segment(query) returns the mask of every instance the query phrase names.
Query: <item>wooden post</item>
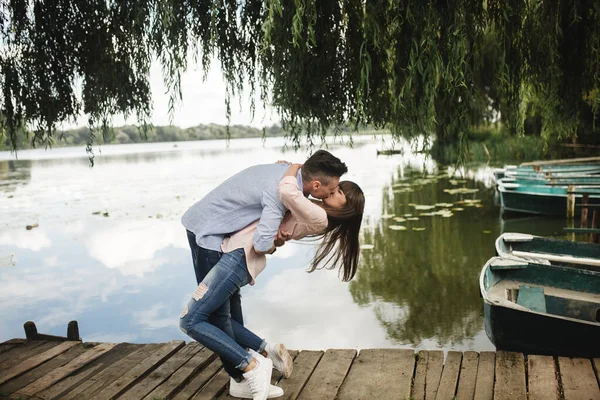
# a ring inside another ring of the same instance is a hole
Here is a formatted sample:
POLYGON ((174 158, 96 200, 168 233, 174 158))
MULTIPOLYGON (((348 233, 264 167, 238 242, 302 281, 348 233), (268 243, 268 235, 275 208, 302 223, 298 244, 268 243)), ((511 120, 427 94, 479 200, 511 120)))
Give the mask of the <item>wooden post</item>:
MULTIPOLYGON (((594 208, 592 216, 591 228, 595 230, 598 225, 599 219, 599 215, 598 211, 594 208)), ((596 243, 600 242, 600 235, 596 233, 591 233, 590 240, 592 243, 596 243)))
POLYGON ((581 215, 580 226, 582 228, 587 228, 588 213, 588 209, 587 207, 589 198, 589 194, 585 193, 587 194, 583 194, 581 215))
POLYGON ((567 195, 567 204, 566 217, 570 219, 574 217, 575 212, 575 200, 574 185, 570 185, 568 186, 567 195))
POLYGON ((79 333, 78 325, 77 321, 70 321, 68 325, 67 332, 67 339, 71 341, 80 341, 81 339, 79 333))
POLYGON ((78 324, 77 321, 73 321, 69 322, 67 330, 67 337, 58 336, 38 333, 35 323, 31 321, 27 321, 24 325, 24 328, 27 340, 35 340, 58 341, 81 341, 79 334, 78 324))
POLYGON ((32 321, 26 321, 28 322, 24 323, 24 327, 25 333, 27 340, 38 340, 38 333, 37 328, 34 322, 32 321))

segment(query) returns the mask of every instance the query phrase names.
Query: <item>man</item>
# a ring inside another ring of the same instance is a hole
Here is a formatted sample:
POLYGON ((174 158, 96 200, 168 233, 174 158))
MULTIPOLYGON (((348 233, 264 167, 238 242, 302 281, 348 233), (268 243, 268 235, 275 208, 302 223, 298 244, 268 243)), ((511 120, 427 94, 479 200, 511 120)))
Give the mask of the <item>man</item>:
MULTIPOLYGON (((247 168, 225 181, 188 209, 182 218, 182 223, 186 229, 191 250, 196 278, 198 285, 221 257, 221 248, 224 238, 238 231, 255 221, 259 220, 253 239, 254 251, 260 254, 272 254, 283 241, 276 241, 279 226, 287 210, 279 198, 278 185, 289 165, 283 164, 265 164, 247 168)), ((348 171, 346 165, 327 151, 319 150, 306 160, 298 176, 298 184, 302 189, 305 196, 310 195, 319 199, 327 198, 337 188, 341 176, 348 171)), ((243 320, 240 295, 238 290, 230 299, 229 304, 225 304, 210 317, 209 322, 222 330, 234 339, 237 324, 243 325, 243 320)), ((230 392, 235 385, 237 391, 243 390, 243 374, 234 365, 222 359, 224 368, 231 377, 230 392)), ((291 365, 282 365, 291 362, 291 358, 281 359, 271 347, 266 347, 265 352, 278 370, 291 370, 291 365)), ((271 387, 268 397, 274 397, 281 388, 271 387)))

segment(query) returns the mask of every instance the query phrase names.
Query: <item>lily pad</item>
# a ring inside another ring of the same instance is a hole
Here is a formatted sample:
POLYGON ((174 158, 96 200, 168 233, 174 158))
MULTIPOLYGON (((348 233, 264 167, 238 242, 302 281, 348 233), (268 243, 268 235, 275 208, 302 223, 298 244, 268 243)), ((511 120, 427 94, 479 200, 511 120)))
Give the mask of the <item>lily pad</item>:
POLYGON ((399 231, 403 231, 407 229, 405 226, 399 225, 391 225, 390 224, 389 229, 399 231))
POLYGON ((427 228, 423 227, 413 227, 412 230, 415 231, 423 231, 427 228))
POLYGON ((455 189, 444 189, 444 192, 451 194, 470 194, 479 192, 479 189, 475 188, 471 189, 467 188, 459 188, 455 189))
POLYGON ((415 221, 420 219, 417 217, 410 217, 406 219, 408 220, 406 221, 415 221))
POLYGON ((445 207, 450 208, 448 207, 452 207, 455 205, 452 203, 436 203, 435 206, 440 207, 445 207))
POLYGON ((433 209, 437 206, 433 205, 414 205, 415 210, 420 210, 424 211, 433 209))
POLYGON ((450 210, 455 211, 463 211, 464 209, 465 208, 455 207, 450 210))
POLYGON ((374 245, 372 244, 362 244, 360 247, 360 249, 365 250, 370 250, 374 249, 374 245))
POLYGON ((392 219, 396 222, 405 222, 406 220, 406 218, 400 217, 396 217, 392 219))
POLYGON ((404 217, 411 217, 414 215, 410 214, 404 214, 404 217))
POLYGON ((483 233, 485 234, 489 234, 492 232, 489 230, 483 230, 483 233))
POLYGON ((382 216, 381 214, 381 219, 390 219, 394 217, 396 215, 394 214, 383 214, 382 216))

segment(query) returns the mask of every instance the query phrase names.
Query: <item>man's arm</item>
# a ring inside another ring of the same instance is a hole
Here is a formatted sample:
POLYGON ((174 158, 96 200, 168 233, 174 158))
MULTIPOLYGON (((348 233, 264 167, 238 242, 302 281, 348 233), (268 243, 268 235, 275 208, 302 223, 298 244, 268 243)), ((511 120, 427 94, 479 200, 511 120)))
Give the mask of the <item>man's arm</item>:
POLYGON ((275 251, 275 242, 281 222, 286 211, 280 201, 267 191, 263 191, 262 198, 262 204, 263 208, 261 216, 253 237, 253 243, 255 251, 259 254, 270 254, 275 251))

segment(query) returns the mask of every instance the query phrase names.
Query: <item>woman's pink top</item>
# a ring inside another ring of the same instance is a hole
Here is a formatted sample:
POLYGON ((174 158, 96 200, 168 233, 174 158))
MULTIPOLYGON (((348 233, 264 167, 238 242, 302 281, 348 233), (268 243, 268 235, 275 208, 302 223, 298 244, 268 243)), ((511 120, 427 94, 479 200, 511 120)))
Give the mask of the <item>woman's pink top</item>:
MULTIPOLYGON (((318 234, 324 232, 328 224, 327 215, 324 209, 314 203, 304 196, 298 185, 296 177, 286 176, 280 181, 279 188, 280 199, 284 205, 291 213, 287 213, 280 226, 281 233, 291 234, 291 238, 297 240, 310 235, 318 234)), ((247 268, 253 279, 252 285, 256 277, 266 267, 266 259, 265 255, 260 255, 255 252, 253 248, 253 235, 259 221, 255 221, 230 237, 223 240, 222 247, 222 252, 229 252, 239 248, 244 248, 246 256, 247 268)))

